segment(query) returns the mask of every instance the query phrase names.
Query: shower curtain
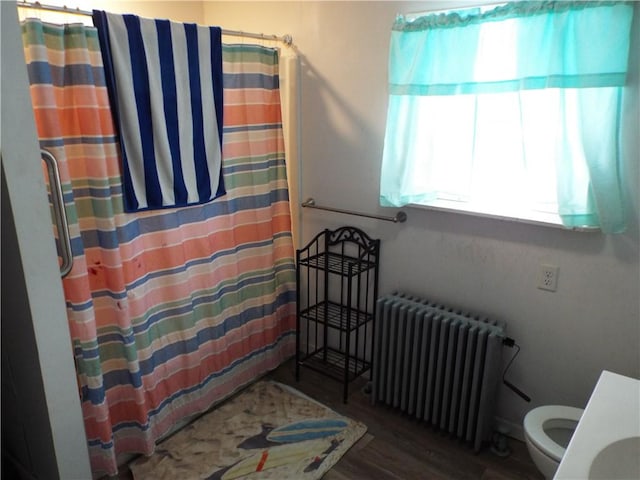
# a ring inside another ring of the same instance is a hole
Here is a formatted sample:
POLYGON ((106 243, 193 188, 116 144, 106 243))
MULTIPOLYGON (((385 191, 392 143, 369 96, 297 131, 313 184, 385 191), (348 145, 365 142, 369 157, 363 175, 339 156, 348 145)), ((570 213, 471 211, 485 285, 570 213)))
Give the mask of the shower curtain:
POLYGON ((152 454, 156 440, 168 432, 177 421, 205 410, 294 354, 295 273, 278 89, 278 55, 275 49, 249 45, 223 46, 224 115, 223 172, 228 194, 206 205, 131 214, 123 213, 119 151, 110 110, 96 30, 79 24, 58 26, 31 19, 21 23, 35 116, 41 145, 58 159, 69 223, 75 264, 63 283, 93 475, 116 474, 118 455, 132 453, 152 454))

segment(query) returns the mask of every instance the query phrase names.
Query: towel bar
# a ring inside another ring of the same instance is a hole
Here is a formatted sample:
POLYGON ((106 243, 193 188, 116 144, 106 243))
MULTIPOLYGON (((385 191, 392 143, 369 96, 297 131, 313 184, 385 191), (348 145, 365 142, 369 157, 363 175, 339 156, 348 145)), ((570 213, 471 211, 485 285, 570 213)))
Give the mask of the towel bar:
POLYGON ((351 215, 359 216, 393 222, 396 223, 404 223, 407 219, 407 215, 404 211, 400 211, 393 217, 378 215, 374 215, 365 213, 346 210, 334 208, 330 207, 320 206, 316 204, 314 198, 309 198, 300 205, 303 207, 312 208, 329 211, 351 215))

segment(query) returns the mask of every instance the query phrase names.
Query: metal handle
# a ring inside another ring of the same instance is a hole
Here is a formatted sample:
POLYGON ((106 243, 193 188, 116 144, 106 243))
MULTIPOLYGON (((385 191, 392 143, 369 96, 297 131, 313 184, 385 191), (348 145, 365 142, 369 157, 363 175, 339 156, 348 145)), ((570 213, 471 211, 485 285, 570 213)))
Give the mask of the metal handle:
POLYGON ((404 211, 400 211, 393 217, 379 215, 375 215, 364 213, 340 209, 330 207, 318 206, 313 198, 309 198, 300 205, 303 207, 305 207, 318 209, 340 213, 359 216, 387 221, 390 221, 396 223, 402 223, 407 220, 407 216, 404 211))
POLYGON ((64 278, 70 271, 73 265, 73 256, 68 227, 68 223, 57 162, 54 156, 46 150, 41 149, 41 157, 47 167, 55 222, 60 242, 62 262, 60 269, 61 277, 64 278))

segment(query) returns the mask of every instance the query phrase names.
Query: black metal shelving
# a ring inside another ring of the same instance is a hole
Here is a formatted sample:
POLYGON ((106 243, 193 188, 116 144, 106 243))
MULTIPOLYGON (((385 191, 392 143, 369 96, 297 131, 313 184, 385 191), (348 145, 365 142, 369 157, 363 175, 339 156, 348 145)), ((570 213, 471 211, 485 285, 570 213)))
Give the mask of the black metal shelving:
POLYGON ((360 229, 353 227, 343 227, 333 231, 329 230, 322 231, 305 247, 297 252, 297 325, 296 348, 296 379, 300 377, 300 366, 312 369, 344 383, 344 402, 348 401, 348 384, 370 369, 378 282, 380 240, 372 239, 360 229))

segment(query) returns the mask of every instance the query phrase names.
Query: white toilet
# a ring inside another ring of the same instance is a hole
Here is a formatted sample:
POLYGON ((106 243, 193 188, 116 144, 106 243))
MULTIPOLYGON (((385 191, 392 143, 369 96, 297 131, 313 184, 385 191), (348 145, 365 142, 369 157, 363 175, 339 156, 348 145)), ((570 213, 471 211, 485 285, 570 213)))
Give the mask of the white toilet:
POLYGON ((549 480, 553 478, 575 429, 584 411, 578 408, 556 405, 549 405, 535 408, 526 414, 524 421, 524 428, 526 444, 530 455, 534 463, 544 476, 549 480))

